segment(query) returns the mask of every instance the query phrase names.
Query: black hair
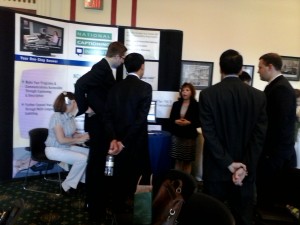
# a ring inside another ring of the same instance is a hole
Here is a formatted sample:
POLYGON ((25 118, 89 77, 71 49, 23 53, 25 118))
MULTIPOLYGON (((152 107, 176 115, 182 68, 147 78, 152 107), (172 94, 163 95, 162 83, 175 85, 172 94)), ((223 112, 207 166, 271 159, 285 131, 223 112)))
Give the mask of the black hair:
POLYGON ((242 72, 239 76, 239 78, 243 81, 251 81, 252 78, 251 77, 247 72, 243 71, 242 72))
POLYGON ((220 57, 220 61, 219 63, 222 74, 223 72, 225 75, 232 74, 236 74, 240 73, 241 70, 243 65, 243 57, 237 51, 230 49, 226 51, 222 53, 222 54, 220 57))
POLYGON ((137 53, 130 53, 125 57, 124 62, 125 67, 128 73, 130 73, 138 71, 144 63, 145 62, 144 58, 141 54, 137 53))

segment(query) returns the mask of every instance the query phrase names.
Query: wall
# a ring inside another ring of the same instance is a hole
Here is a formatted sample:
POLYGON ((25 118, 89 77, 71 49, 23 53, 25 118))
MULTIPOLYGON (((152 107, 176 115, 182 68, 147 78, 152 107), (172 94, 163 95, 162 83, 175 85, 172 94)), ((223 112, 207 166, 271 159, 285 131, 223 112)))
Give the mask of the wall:
MULTIPOLYGON (((183 2, 178 0, 166 0, 162 1, 156 0, 149 1, 145 0, 138 1, 137 26, 167 28, 181 29, 184 33, 183 52, 182 59, 186 59, 204 61, 215 61, 213 83, 220 81, 218 62, 219 57, 222 52, 227 49, 232 48, 241 52, 244 57, 244 64, 255 65, 254 86, 262 90, 267 83, 260 81, 257 71, 258 58, 263 54, 269 52, 276 52, 282 55, 300 57, 300 0, 294 0, 283 1, 279 0, 219 0, 215 1, 207 0, 190 0, 188 4, 183 4, 183 2)), ((295 87, 300 88, 300 82, 290 82, 295 87)))
POLYGON ((99 24, 106 24, 110 25, 111 19, 111 0, 104 0, 103 9, 105 10, 85 9, 84 6, 84 1, 82 0, 77 0, 76 3, 76 21, 81 22, 85 22, 99 24))
MULTIPOLYGON (((186 3, 180 0, 139 0, 137 3, 137 17, 136 26, 141 27, 175 29, 184 31, 183 52, 182 59, 188 60, 211 61, 215 63, 214 66, 213 83, 220 81, 218 62, 220 54, 225 50, 231 48, 238 50, 244 57, 244 64, 255 65, 254 86, 263 91, 266 83, 260 80, 257 70, 258 58, 263 54, 269 52, 276 52, 282 55, 300 57, 300 0, 289 0, 285 1, 279 0, 217 0, 213 1, 209 0, 190 0, 186 3)), ((131 5, 131 0, 118 1, 117 20, 117 25, 130 25, 131 12, 125 5, 131 5)), ((290 82, 295 87, 300 88, 300 82, 290 82)), ((88 15, 90 13, 86 10, 81 12, 88 15)), ((104 4, 104 11, 107 9, 104 4)))
MULTIPOLYGON (((240 51, 244 58, 244 64, 255 66, 254 87, 263 90, 266 83, 260 80, 257 70, 258 58, 263 54, 269 52, 276 52, 282 55, 289 56, 300 57, 300 0, 250 0, 189 0, 185 2, 181 0, 137 0, 137 17, 136 26, 141 27, 167 29, 176 29, 184 31, 183 50, 182 59, 186 60, 207 61, 214 62, 213 84, 220 81, 218 62, 220 54, 225 50, 232 48, 240 51)), ((104 6, 103 10, 98 10, 84 9, 83 4, 83 0, 76 0, 76 21, 100 24, 111 24, 111 6, 112 0, 104 0, 104 6)), ((70 14, 70 0, 56 0, 46 1, 36 0, 37 10, 37 14, 64 19, 68 19, 70 14)), ((116 25, 131 26, 131 12, 132 0, 117 0, 116 25)), ((291 81, 294 88, 300 88, 300 82, 291 81)), ((1 0, 0 5, 7 1, 1 0)))

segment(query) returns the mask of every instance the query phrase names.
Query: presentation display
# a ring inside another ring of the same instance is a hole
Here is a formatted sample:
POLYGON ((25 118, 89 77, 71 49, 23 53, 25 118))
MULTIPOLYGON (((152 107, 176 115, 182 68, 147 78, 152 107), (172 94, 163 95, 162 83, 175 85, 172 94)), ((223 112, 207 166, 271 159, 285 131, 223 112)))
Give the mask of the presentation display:
POLYGON ((27 51, 31 52, 35 55, 42 55, 49 56, 53 53, 63 54, 63 40, 64 28, 55 26, 37 21, 28 19, 29 18, 20 17, 20 51, 27 51))
MULTIPOLYGON (((172 103, 177 100, 178 94, 177 82, 179 78, 180 70, 176 69, 176 65, 180 65, 182 40, 182 31, 120 27, 79 23, 38 16, 34 16, 12 11, 7 13, 14 17, 14 27, 8 36, 14 38, 14 55, 13 68, 8 69, 13 72, 13 88, 13 101, 10 101, 13 109, 13 118, 7 118, 12 127, 12 139, 10 143, 5 144, 4 149, 12 149, 7 145, 12 145, 13 151, 13 170, 12 177, 20 177, 22 172, 28 168, 30 153, 25 149, 29 147, 29 130, 39 127, 48 128, 50 118, 53 113, 53 103, 57 96, 64 91, 74 92, 74 85, 77 80, 106 55, 107 48, 112 41, 123 41, 128 48, 128 53, 137 52, 145 56, 145 72, 142 79, 151 85, 153 90, 153 100, 148 117, 149 123, 154 124, 160 119, 168 118, 172 103)), ((126 71, 124 67, 112 71, 117 80, 126 76, 126 71)), ((78 132, 84 132, 84 115, 76 117, 78 132)), ((9 163, 4 168, 10 168, 9 163)))
MULTIPOLYGON (((15 13, 15 73, 14 104, 13 133, 14 162, 14 176, 18 172, 21 162, 19 158, 20 153, 25 152, 25 148, 29 146, 28 131, 37 127, 48 127, 50 118, 53 113, 53 104, 55 99, 61 92, 66 91, 74 92, 74 84, 78 78, 90 70, 91 66, 100 60, 105 56, 108 45, 112 42, 118 40, 118 29, 115 27, 109 27, 94 25, 77 24, 15 13)), ((84 115, 75 118, 79 132, 83 132, 84 115)), ((26 159, 24 164, 29 163, 26 159)))

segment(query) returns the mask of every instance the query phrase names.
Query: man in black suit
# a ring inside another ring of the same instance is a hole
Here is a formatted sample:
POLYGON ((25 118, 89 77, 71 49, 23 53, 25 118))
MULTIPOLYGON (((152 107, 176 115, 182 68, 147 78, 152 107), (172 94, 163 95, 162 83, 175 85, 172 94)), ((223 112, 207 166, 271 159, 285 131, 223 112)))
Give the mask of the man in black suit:
POLYGON ((253 209, 254 191, 257 163, 262 150, 267 126, 266 103, 266 99, 264 93, 242 82, 237 75, 242 71, 243 61, 242 57, 236 50, 228 50, 221 54, 219 65, 222 77, 222 81, 201 91, 199 98, 199 103, 200 117, 204 139, 203 160, 203 176, 204 192, 215 197, 229 205, 238 225, 252 225, 253 219, 253 209))
POLYGON ((260 75, 261 80, 269 82, 264 91, 267 98, 267 105, 268 125, 266 139, 263 151, 258 165, 257 184, 257 202, 259 207, 268 207, 275 203, 280 203, 281 199, 286 193, 281 187, 280 182, 285 186, 284 181, 285 173, 289 171, 290 168, 296 167, 296 155, 294 147, 295 143, 294 139, 295 135, 296 107, 296 102, 295 91, 286 78, 281 74, 282 62, 281 57, 275 53, 268 53, 260 57, 259 61, 258 72, 260 75))
POLYGON ((115 83, 115 80, 112 69, 115 69, 123 63, 127 49, 121 42, 112 42, 108 47, 106 57, 94 65, 91 70, 78 79, 75 85, 75 96, 79 111, 77 115, 85 114, 85 131, 89 132, 90 138, 89 148, 90 148, 86 174, 87 207, 89 215, 91 221, 102 222, 105 218, 105 214, 107 203, 109 200, 103 185, 105 182, 104 172, 106 155, 110 144, 105 136, 103 115, 108 92, 115 83))
POLYGON ((114 169, 113 184, 111 188, 113 195, 113 210, 117 213, 122 212, 126 207, 126 200, 133 198, 137 183, 140 176, 149 178, 151 173, 148 145, 147 116, 149 111, 152 98, 152 89, 151 85, 141 80, 144 73, 144 57, 138 53, 131 53, 125 57, 124 63, 127 73, 127 77, 118 83, 110 90, 107 101, 105 118, 107 131, 110 141, 110 147, 108 153, 114 156, 114 169))

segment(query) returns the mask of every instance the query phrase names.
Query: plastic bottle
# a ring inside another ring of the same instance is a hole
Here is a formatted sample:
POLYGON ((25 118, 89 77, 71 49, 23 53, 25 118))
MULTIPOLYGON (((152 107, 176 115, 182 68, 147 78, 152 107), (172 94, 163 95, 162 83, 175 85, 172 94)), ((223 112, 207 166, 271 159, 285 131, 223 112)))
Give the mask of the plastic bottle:
POLYGON ((113 176, 114 164, 114 156, 112 155, 107 155, 106 158, 105 170, 104 172, 105 176, 113 176))
POLYGON ((9 213, 8 211, 2 211, 4 212, 0 213, 0 225, 3 225, 1 224, 5 225, 6 224, 9 213))

